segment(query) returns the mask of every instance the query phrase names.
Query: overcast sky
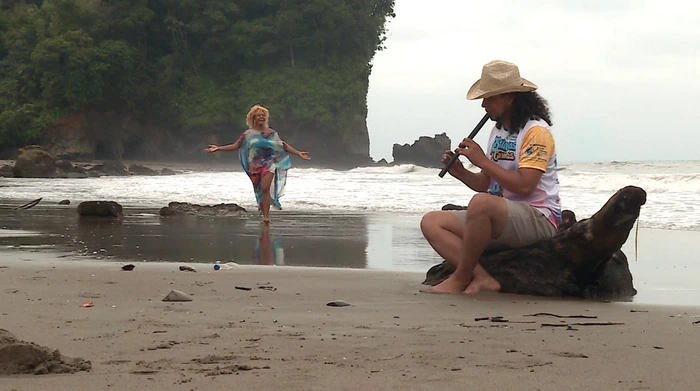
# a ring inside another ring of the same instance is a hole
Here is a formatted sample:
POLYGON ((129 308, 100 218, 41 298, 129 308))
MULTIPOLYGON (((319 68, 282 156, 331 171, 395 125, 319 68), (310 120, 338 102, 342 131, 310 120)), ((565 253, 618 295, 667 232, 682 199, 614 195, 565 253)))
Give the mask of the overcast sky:
MULTIPOLYGON (((517 63, 523 76, 540 86, 538 92, 549 101, 554 123, 553 130, 560 162, 631 160, 700 160, 700 18, 700 2, 625 0, 527 0, 431 0, 396 0, 396 18, 390 22, 386 49, 375 56, 368 97, 368 124, 370 135, 370 154, 376 161, 384 157, 391 162, 393 143, 412 143, 420 136, 446 132, 454 146, 471 131, 484 114, 480 100, 466 101, 466 91, 480 76, 482 65, 496 58, 517 63)), ((475 139, 484 147, 493 123, 489 121, 475 139)))

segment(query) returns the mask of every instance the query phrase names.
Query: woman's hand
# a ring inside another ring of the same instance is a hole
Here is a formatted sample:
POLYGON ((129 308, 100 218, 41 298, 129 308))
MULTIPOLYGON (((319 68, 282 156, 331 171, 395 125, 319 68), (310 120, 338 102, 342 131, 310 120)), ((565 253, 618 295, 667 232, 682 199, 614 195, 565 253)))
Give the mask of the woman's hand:
POLYGON ((309 160, 311 159, 309 153, 307 152, 299 152, 299 154, 298 156, 305 160, 309 160))
POLYGON ((208 153, 211 153, 219 151, 219 147, 216 145, 211 144, 204 150, 208 153))

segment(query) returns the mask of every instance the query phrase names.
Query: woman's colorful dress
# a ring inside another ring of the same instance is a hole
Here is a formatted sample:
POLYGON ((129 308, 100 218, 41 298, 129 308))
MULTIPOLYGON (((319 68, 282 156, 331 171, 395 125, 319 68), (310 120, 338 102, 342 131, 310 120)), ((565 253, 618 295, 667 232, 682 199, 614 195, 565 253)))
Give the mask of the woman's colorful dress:
POLYGON ((283 196, 286 183, 287 170, 291 168, 291 160, 286 149, 286 145, 275 131, 263 132, 253 129, 249 129, 239 137, 240 145, 239 154, 241 165, 251 180, 254 190, 259 211, 262 212, 262 201, 261 180, 264 175, 270 172, 274 173, 274 178, 270 186, 271 206, 281 210, 279 198, 283 196))

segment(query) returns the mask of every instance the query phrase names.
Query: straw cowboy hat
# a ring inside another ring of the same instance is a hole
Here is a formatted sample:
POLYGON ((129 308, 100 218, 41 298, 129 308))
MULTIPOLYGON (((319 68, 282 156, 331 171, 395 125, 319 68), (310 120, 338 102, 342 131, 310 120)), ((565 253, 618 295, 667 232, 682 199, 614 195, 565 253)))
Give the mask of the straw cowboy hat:
POLYGON ((467 100, 486 98, 497 95, 512 92, 527 92, 536 90, 538 87, 533 83, 521 77, 518 67, 514 64, 509 62, 498 60, 494 60, 483 66, 482 71, 481 78, 474 83, 470 88, 467 94, 467 100))

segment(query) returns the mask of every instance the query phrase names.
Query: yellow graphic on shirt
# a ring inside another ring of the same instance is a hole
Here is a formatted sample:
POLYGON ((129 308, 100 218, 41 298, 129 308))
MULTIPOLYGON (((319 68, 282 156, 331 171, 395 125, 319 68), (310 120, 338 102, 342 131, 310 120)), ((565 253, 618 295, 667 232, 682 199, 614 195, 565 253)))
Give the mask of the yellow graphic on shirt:
POLYGON ((550 159, 554 153, 554 140, 549 130, 541 126, 535 126, 529 129, 522 142, 520 152, 519 168, 532 168, 545 171, 550 159))

